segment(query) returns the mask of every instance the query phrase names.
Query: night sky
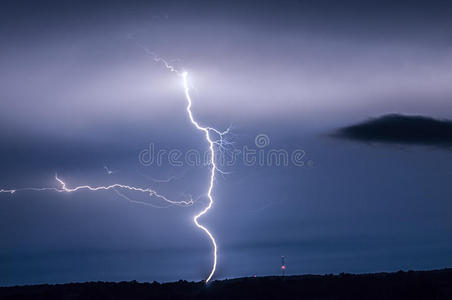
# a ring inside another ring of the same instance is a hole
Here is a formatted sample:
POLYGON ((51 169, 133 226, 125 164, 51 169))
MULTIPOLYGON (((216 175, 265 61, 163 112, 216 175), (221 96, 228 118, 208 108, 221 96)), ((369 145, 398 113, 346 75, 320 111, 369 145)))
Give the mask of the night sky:
MULTIPOLYGON (((70 186, 119 183, 153 188, 175 200, 195 199, 194 206, 158 208, 129 202, 112 191, 64 193, 32 192, 0 193, 0 285, 127 280, 150 281, 201 280, 208 275, 212 261, 212 248, 206 235, 192 224, 192 217, 207 204, 208 166, 201 164, 174 166, 165 158, 161 164, 142 164, 138 156, 152 145, 154 150, 207 151, 206 139, 189 122, 181 79, 142 50, 142 45, 189 73, 195 118, 203 125, 230 130, 225 156, 245 147, 267 155, 272 150, 303 153, 302 163, 282 165, 237 160, 216 177, 213 208, 199 220, 213 233, 219 246, 218 267, 213 279, 280 274, 281 255, 285 256, 288 274, 357 273, 452 267, 452 10, 450 1, 337 1, 333 0, 305 1, 5 1, 0 1, 0 189, 31 187, 57 187, 55 173, 70 186), (254 144, 257 135, 268 138, 265 148, 254 144), (108 174, 104 167, 116 172, 108 174)), ((160 206, 166 204, 139 193, 127 193, 128 197, 160 206)))

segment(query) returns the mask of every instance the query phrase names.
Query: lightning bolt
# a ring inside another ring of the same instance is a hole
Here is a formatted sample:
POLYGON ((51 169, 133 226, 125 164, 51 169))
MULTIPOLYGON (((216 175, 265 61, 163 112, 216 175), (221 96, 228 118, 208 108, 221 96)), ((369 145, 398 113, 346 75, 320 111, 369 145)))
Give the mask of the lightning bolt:
POLYGON ((123 195, 116 190, 121 189, 144 193, 148 194, 149 198, 154 197, 165 202, 169 203, 170 205, 187 206, 191 205, 195 202, 191 199, 187 201, 175 201, 168 198, 158 193, 154 190, 150 188, 143 188, 120 184, 116 183, 111 185, 105 186, 99 186, 95 187, 87 185, 78 186, 74 188, 68 188, 65 182, 60 178, 56 174, 55 179, 62 187, 53 187, 35 188, 31 187, 16 189, 8 189, 10 190, 1 189, 0 193, 9 193, 13 194, 17 192, 28 191, 33 191, 37 192, 44 191, 51 191, 63 193, 70 193, 75 192, 81 190, 98 191, 103 190, 113 190, 121 196, 131 202, 156 207, 150 203, 142 201, 133 200, 123 195))
POLYGON ((213 248, 213 262, 211 270, 205 281, 207 284, 211 279, 216 271, 217 259, 217 251, 218 247, 215 239, 211 232, 203 225, 199 223, 198 219, 210 210, 214 201, 212 193, 213 191, 215 179, 215 172, 217 171, 223 174, 227 173, 218 168, 215 162, 216 161, 215 152, 216 154, 215 147, 216 146, 223 150, 223 145, 228 142, 224 138, 225 135, 229 133, 229 128, 224 131, 220 131, 214 128, 201 126, 196 120, 193 115, 192 108, 192 100, 190 94, 190 88, 188 82, 188 72, 186 71, 181 72, 166 60, 138 42, 137 45, 153 58, 153 60, 159 63, 162 63, 164 67, 170 71, 175 73, 182 78, 183 85, 187 104, 186 110, 190 121, 196 129, 204 133, 207 142, 209 146, 210 158, 209 164, 210 166, 210 173, 209 184, 207 192, 207 196, 209 201, 206 207, 193 217, 193 221, 197 227, 204 231, 211 241, 213 248), (211 132, 215 133, 218 137, 218 139, 212 139, 211 132))
POLYGON ((203 127, 194 119, 192 111, 192 101, 189 92, 189 87, 187 81, 188 72, 183 72, 182 75, 184 88, 185 92, 185 96, 188 104, 186 108, 189 118, 191 122, 197 129, 201 131, 205 134, 205 138, 209 144, 210 158, 210 163, 211 167, 210 174, 209 185, 207 195, 209 202, 207 206, 201 211, 196 215, 194 216, 193 220, 196 226, 201 229, 207 234, 211 241, 213 246, 213 265, 211 271, 209 275, 206 279, 206 283, 209 282, 215 272, 216 268, 217 260, 217 245, 215 239, 208 229, 204 226, 199 223, 198 219, 209 211, 213 204, 213 198, 212 193, 214 185, 215 176, 215 172, 217 168, 215 162, 215 151, 214 146, 216 142, 211 139, 210 135, 210 131, 214 131, 221 137, 227 132, 220 132, 212 128, 208 127, 203 127))
MULTIPOLYGON (((223 138, 229 132, 229 128, 225 131, 220 131, 214 128, 201 126, 196 120, 193 115, 192 108, 192 100, 190 94, 190 88, 188 82, 188 72, 180 72, 177 68, 173 66, 164 59, 140 44, 136 44, 153 58, 157 63, 162 63, 165 68, 181 77, 183 85, 185 97, 187 102, 186 111, 190 121, 195 128, 203 133, 208 144, 210 155, 209 163, 210 169, 209 183, 207 191, 208 204, 197 214, 193 218, 194 224, 206 234, 212 243, 213 249, 213 263, 209 274, 205 281, 207 283, 211 280, 216 270, 217 262, 217 245, 214 237, 210 231, 204 225, 200 224, 198 220, 210 210, 214 202, 212 193, 214 187, 216 171, 225 174, 222 170, 218 168, 216 164, 215 147, 223 151, 225 144, 229 143, 223 138), (210 137, 212 132, 217 136, 217 140, 210 137)), ((190 199, 187 201, 177 201, 171 200, 152 189, 148 188, 143 188, 120 184, 116 183, 108 186, 94 186, 85 185, 69 188, 64 181, 57 176, 55 176, 56 181, 60 184, 59 188, 54 187, 38 188, 4 189, 0 189, 0 193, 8 193, 13 194, 19 191, 50 191, 71 193, 82 190, 96 191, 105 190, 113 190, 121 197, 131 202, 156 207, 147 202, 132 200, 117 190, 120 189, 144 193, 168 203, 170 205, 176 205, 185 206, 192 205, 194 201, 190 199)), ((106 168, 108 174, 111 174, 109 169, 106 168)))

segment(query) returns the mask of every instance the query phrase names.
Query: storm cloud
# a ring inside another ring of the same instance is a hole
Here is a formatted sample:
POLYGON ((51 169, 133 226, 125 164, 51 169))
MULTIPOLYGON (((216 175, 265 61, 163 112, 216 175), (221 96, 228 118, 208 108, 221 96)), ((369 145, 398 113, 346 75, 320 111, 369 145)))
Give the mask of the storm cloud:
POLYGON ((365 142, 377 142, 397 144, 428 145, 443 147, 452 147, 452 121, 444 119, 436 119, 424 116, 415 116, 396 114, 389 114, 360 123, 342 128, 337 131, 335 135, 336 137, 365 142))
MULTIPOLYGON (((420 147, 414 151, 394 151, 389 147, 377 147, 320 136, 354 124, 340 131, 342 138, 365 141, 446 145, 450 140, 450 123, 421 117, 399 117, 396 126, 385 117, 358 124, 372 116, 383 116, 390 111, 452 120, 452 1, 436 0, 328 0, 244 1, 64 0, 20 1, 2 0, 0 18, 0 189, 31 187, 59 187, 55 173, 72 188, 79 185, 108 185, 116 183, 152 188, 176 201, 191 196, 197 200, 194 206, 161 209, 133 204, 112 191, 71 193, 0 193, 0 286, 21 284, 129 280, 148 281, 201 280, 212 266, 211 245, 205 234, 194 226, 193 217, 207 202, 205 195, 210 173, 208 166, 176 166, 168 162, 168 153, 204 153, 208 148, 203 134, 193 127, 187 115, 184 87, 179 78, 154 61, 138 44, 142 45, 188 72, 193 91, 193 114, 200 124, 222 130, 230 127, 236 162, 215 180, 215 203, 201 221, 217 237, 219 258, 215 279, 280 274, 280 257, 285 255, 288 274, 358 273, 451 267, 452 257, 452 190, 450 186, 452 159, 449 151, 437 151, 435 147, 420 147), (265 154, 277 150, 306 152, 303 166, 245 165, 236 151, 242 149, 265 154), (161 164, 141 164, 138 154, 152 147, 164 156, 161 164), (271 143, 264 147, 255 144, 255 137, 264 133, 271 143)), ((131 193, 134 200, 160 201, 131 193)))

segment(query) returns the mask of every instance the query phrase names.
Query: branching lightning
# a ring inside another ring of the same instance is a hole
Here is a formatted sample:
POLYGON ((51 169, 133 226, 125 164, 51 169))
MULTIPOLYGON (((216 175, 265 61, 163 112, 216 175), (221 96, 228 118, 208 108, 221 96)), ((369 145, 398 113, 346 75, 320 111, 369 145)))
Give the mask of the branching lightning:
POLYGON ((190 88, 188 82, 188 72, 185 71, 181 72, 167 61, 152 51, 151 51, 142 45, 138 43, 136 44, 152 57, 157 63, 162 63, 165 68, 175 73, 182 78, 186 101, 187 101, 187 105, 186 110, 191 122, 197 130, 202 131, 209 146, 210 158, 209 164, 210 166, 210 173, 209 184, 207 193, 207 197, 209 201, 207 206, 196 215, 194 216, 193 220, 196 226, 205 232, 211 241, 213 248, 213 263, 211 271, 205 281, 209 282, 215 273, 217 262, 217 245, 215 239, 210 231, 203 225, 198 222, 199 218, 207 213, 211 208, 214 202, 212 193, 213 191, 215 179, 215 172, 217 171, 223 174, 227 173, 216 167, 215 146, 217 146, 221 151, 228 142, 223 138, 229 132, 229 128, 224 131, 220 131, 214 128, 201 126, 194 117, 192 111, 192 102, 190 94, 190 88), (211 132, 215 133, 218 137, 218 139, 212 139, 211 132))
MULTIPOLYGON (((216 164, 216 147, 220 151, 224 151, 224 146, 228 145, 228 141, 224 139, 225 135, 229 133, 229 128, 225 131, 220 131, 214 128, 201 126, 194 117, 192 111, 192 102, 190 94, 190 89, 188 81, 188 73, 185 71, 181 72, 164 59, 140 44, 136 44, 154 59, 155 62, 162 63, 165 68, 181 77, 183 85, 185 97, 187 102, 186 111, 190 121, 195 128, 203 133, 209 149, 210 155, 208 164, 210 168, 209 184, 207 191, 208 204, 197 214, 193 217, 193 221, 197 227, 203 231, 209 238, 213 247, 213 262, 211 270, 205 281, 206 283, 211 280, 216 270, 217 262, 217 245, 214 236, 204 225, 200 224, 198 220, 210 210, 214 201, 212 193, 213 191, 216 171, 225 174, 225 172, 218 168, 216 164), (211 134, 214 134, 216 138, 212 138, 211 134)), ((195 202, 191 198, 186 201, 176 201, 169 199, 150 188, 143 188, 121 184, 117 183, 105 186, 91 186, 87 185, 77 186, 73 188, 68 187, 64 181, 56 175, 55 180, 59 183, 60 187, 31 188, 9 189, 0 189, 0 193, 8 193, 12 194, 22 191, 51 191, 63 193, 70 193, 82 190, 94 191, 109 190, 113 190, 121 197, 131 202, 156 207, 148 202, 133 200, 122 193, 118 190, 125 190, 144 193, 150 197, 154 197, 167 203, 165 207, 173 205, 186 206, 192 205, 195 202)), ((109 176, 114 172, 105 166, 104 168, 109 176)))
MULTIPOLYGON (((74 188, 68 188, 65 182, 60 178, 56 174, 55 179, 60 185, 60 187, 56 187, 34 188, 30 187, 17 189, 11 189, 7 190, 1 189, 0 193, 9 193, 13 194, 17 192, 28 191, 33 191, 37 192, 44 191, 51 191, 63 193, 69 193, 78 191, 83 190, 95 191, 106 190, 113 190, 118 193, 117 189, 121 189, 126 190, 144 193, 150 197, 154 197, 169 204, 169 205, 188 206, 194 204, 192 199, 180 201, 175 201, 168 198, 158 193, 154 190, 150 188, 143 188, 120 184, 115 183, 111 185, 105 186, 99 186, 95 187, 87 185, 78 186, 74 188)), ((151 206, 155 206, 150 203, 143 201, 133 200, 121 194, 123 198, 124 198, 131 202, 151 206)))
POLYGON ((209 202, 207 206, 200 212, 194 216, 193 220, 197 227, 203 230, 209 237, 212 243, 213 247, 213 255, 214 257, 212 269, 209 275, 206 279, 206 283, 210 280, 215 272, 216 268, 217 260, 217 245, 215 240, 213 236, 207 228, 199 223, 198 220, 202 215, 206 214, 208 210, 212 207, 213 202, 213 198, 212 193, 214 184, 215 176, 215 172, 217 168, 215 162, 215 151, 214 146, 217 141, 212 140, 210 136, 210 132, 213 131, 221 137, 228 132, 220 132, 215 129, 208 127, 204 127, 199 124, 194 118, 191 110, 192 104, 191 98, 189 93, 189 89, 187 81, 188 72, 183 72, 182 75, 185 93, 188 104, 186 109, 191 122, 197 129, 203 132, 207 141, 209 145, 211 170, 210 171, 210 179, 207 195, 209 202))

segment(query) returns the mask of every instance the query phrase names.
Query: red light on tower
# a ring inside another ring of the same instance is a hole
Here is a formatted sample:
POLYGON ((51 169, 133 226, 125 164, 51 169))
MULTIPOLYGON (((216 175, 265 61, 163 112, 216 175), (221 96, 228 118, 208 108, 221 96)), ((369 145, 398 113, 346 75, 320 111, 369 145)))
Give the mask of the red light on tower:
POLYGON ((281 256, 281 268, 282 276, 285 276, 285 272, 286 268, 285 263, 285 257, 283 256, 281 256))

